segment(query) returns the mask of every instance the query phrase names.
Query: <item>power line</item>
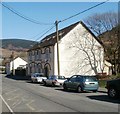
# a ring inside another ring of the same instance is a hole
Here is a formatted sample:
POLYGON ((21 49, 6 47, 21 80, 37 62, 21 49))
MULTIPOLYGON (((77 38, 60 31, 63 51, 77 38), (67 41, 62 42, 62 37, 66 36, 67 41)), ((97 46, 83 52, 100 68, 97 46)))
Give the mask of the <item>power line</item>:
MULTIPOLYGON (((33 39, 37 37, 38 39, 38 35, 39 36, 43 33, 47 31, 47 30, 51 27, 47 28, 37 34, 30 38, 33 39)), ((36 40, 35 39, 35 41, 36 41, 36 40)))
POLYGON ((40 39, 41 38, 50 31, 55 27, 55 25, 51 27, 44 33, 38 38, 34 41, 36 41, 40 39))
POLYGON ((55 27, 55 25, 53 26, 44 33, 37 39, 36 40, 36 41, 41 38, 51 30, 55 27))
POLYGON ((107 0, 103 2, 89 8, 78 13, 69 17, 62 20, 58 22, 58 23, 66 21, 70 19, 83 13, 92 9, 105 3, 109 1, 110 0, 107 0))
POLYGON ((45 23, 37 21, 26 16, 20 13, 14 9, 7 5, 2 3, 3 2, 0 2, 2 5, 3 6, 13 13, 22 18, 26 20, 35 24, 46 25, 51 25, 55 23, 45 23))

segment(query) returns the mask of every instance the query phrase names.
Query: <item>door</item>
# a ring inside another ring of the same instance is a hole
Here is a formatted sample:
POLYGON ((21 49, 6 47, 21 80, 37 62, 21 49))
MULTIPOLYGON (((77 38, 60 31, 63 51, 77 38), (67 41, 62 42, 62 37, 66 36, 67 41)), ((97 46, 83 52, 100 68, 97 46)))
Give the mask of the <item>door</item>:
POLYGON ((45 75, 47 78, 47 80, 49 76, 49 72, 48 67, 45 67, 45 75))
POLYGON ((72 76, 69 80, 67 84, 67 87, 71 89, 75 89, 76 81, 76 77, 78 76, 72 76))

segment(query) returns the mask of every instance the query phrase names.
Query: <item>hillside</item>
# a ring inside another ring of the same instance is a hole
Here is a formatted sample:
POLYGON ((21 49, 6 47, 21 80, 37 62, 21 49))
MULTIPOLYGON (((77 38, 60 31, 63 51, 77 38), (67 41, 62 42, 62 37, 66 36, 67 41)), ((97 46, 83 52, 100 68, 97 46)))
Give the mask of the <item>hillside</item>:
MULTIPOLYGON (((7 56, 7 58, 11 56, 12 52, 12 50, 11 50, 0 48, 0 53, 1 51, 0 56, 1 57, 6 58, 7 56)), ((20 52, 14 51, 14 53, 16 56, 19 55, 20 52)))
POLYGON ((27 57, 27 50, 30 48, 32 48, 30 47, 38 42, 30 41, 30 40, 16 39, 3 39, 1 40, 0 41, 1 43, 2 41, 2 45, 0 45, 0 50, 1 54, 0 52, 0 57, 5 58, 9 58, 11 55, 13 51, 14 53, 15 58, 17 56, 28 58, 27 57))
POLYGON ((1 40, 0 41, 1 43, 2 41, 2 45, 1 48, 12 50, 19 50, 17 51, 22 50, 32 48, 30 47, 38 42, 28 40, 18 39, 3 39, 1 40))

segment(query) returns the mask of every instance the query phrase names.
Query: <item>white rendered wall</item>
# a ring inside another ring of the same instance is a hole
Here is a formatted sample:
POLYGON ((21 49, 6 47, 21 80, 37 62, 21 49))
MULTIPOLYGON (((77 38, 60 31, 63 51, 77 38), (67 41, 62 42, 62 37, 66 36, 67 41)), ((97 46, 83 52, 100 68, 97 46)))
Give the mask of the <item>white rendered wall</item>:
POLYGON ((10 70, 12 70, 12 66, 14 66, 14 69, 16 69, 22 65, 23 65, 23 66, 27 64, 28 63, 19 57, 14 60, 10 62, 10 70))
MULTIPOLYGON (((93 65, 93 57, 92 53, 93 51, 94 52, 95 58, 97 62, 97 71, 100 72, 103 66, 104 53, 103 48, 87 30, 80 24, 79 23, 76 27, 65 36, 61 40, 59 44, 60 63, 60 75, 65 75, 63 76, 70 77, 70 76, 75 74, 88 75, 93 75, 95 74, 91 67, 91 65, 89 63, 88 57, 89 56, 92 63, 93 65), (92 50, 92 52, 91 53, 91 48, 92 50), (86 50, 86 54, 85 52, 86 50), (93 50, 92 48, 93 47, 93 50), (88 53, 88 56, 87 55, 88 53)), ((54 59, 54 74, 56 74, 58 73, 57 68, 57 45, 55 45, 54 50, 55 48, 54 59)))

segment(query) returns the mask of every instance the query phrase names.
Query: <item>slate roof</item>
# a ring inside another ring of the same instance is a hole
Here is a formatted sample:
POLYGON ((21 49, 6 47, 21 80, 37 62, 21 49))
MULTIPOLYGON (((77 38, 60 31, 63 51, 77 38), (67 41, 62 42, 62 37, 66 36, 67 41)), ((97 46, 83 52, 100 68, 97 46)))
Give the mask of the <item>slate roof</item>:
MULTIPOLYGON (((56 32, 53 33, 47 36, 40 41, 41 42, 35 45, 30 49, 29 48, 28 52, 32 50, 38 49, 44 47, 50 46, 54 45, 57 41, 56 32)), ((82 21, 78 21, 80 22, 77 22, 73 24, 58 31, 59 40, 60 39, 62 38, 68 33, 80 23, 81 25, 82 23, 83 28, 84 26, 86 30, 90 33, 91 33, 92 36, 101 44, 103 43, 94 35, 82 21)))

